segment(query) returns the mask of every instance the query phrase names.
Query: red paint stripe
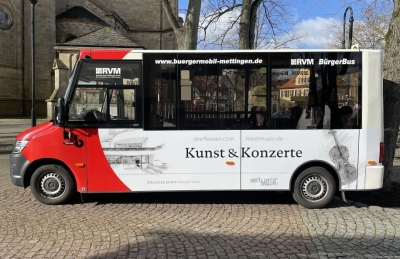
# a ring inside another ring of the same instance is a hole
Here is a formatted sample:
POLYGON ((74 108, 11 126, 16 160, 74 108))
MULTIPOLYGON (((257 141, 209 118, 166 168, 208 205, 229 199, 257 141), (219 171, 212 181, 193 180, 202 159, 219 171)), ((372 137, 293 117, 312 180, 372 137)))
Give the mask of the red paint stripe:
POLYGON ((114 60, 121 60, 132 50, 130 49, 86 49, 80 51, 80 59, 86 59, 86 55, 92 59, 114 60))

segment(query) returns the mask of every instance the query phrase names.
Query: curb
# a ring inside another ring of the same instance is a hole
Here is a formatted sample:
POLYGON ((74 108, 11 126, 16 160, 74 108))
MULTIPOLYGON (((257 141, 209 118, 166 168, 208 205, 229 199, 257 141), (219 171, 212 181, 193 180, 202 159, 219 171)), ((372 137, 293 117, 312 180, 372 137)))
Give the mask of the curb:
POLYGON ((0 143, 0 154, 11 154, 14 143, 14 141, 11 143, 0 143))

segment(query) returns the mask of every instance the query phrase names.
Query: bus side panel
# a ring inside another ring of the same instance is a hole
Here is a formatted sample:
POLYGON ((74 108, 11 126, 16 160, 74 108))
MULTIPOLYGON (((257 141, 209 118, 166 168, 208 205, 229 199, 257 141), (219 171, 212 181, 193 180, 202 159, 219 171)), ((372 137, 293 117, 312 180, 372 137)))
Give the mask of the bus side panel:
POLYGON ((101 146, 99 136, 98 129, 94 128, 86 129, 87 135, 86 141, 87 157, 87 167, 88 181, 87 192, 130 192, 129 188, 115 175, 112 169, 105 156, 101 146))
MULTIPOLYGON (((108 161, 107 174, 109 174, 110 168, 114 175, 132 191, 158 191, 181 190, 240 190, 240 160, 239 156, 240 140, 240 131, 145 131, 141 129, 98 129, 103 153, 99 160, 104 165, 104 160, 108 161)), ((96 182, 96 189, 103 189, 107 182, 102 180, 102 176, 96 182)), ((89 184, 95 176, 89 168, 89 184)), ((94 164, 96 158, 91 158, 94 164)))
POLYGON ((360 130, 360 148, 359 169, 358 190, 365 190, 366 175, 366 171, 367 167, 375 166, 373 165, 368 165, 368 161, 373 160, 378 164, 379 158, 380 148, 380 142, 383 142, 382 129, 373 128, 364 129, 360 130))
MULTIPOLYGON (((81 129, 69 129, 71 135, 77 137, 70 140, 61 138, 63 135, 63 131, 61 127, 54 126, 49 123, 48 130, 44 133, 36 134, 31 141, 31 143, 23 150, 23 154, 29 161, 31 163, 39 159, 53 159, 62 161, 71 171, 75 179, 78 191, 83 191, 86 189, 87 181, 86 167, 77 166, 77 164, 85 164, 87 151, 85 146, 86 140, 85 131, 81 129), (73 144, 63 144, 70 142, 73 144)), ((37 126, 37 129, 41 129, 38 127, 43 127, 44 124, 37 126)))
POLYGON ((289 190, 291 178, 296 169, 307 162, 316 161, 321 161, 329 164, 336 169, 339 175, 341 188, 348 190, 355 190, 357 186, 358 139, 359 135, 359 130, 313 130, 295 130, 279 131, 275 130, 263 131, 242 131, 242 137, 241 158, 242 170, 241 185, 243 190, 289 190))
POLYGON ((383 130, 383 106, 382 55, 381 51, 368 51, 363 53, 362 93, 362 119, 361 117, 362 128, 360 134, 360 144, 359 175, 358 189, 361 190, 365 189, 366 173, 366 166, 368 166, 368 160, 373 160, 380 165, 379 160, 380 142, 383 142, 384 135, 383 130))

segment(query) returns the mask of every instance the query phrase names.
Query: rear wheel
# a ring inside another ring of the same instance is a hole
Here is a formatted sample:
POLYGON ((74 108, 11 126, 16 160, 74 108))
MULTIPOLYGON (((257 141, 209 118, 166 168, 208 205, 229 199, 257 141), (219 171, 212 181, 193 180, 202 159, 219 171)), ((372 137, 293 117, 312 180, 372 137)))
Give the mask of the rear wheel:
POLYGON ((35 198, 41 202, 45 204, 54 205, 63 204, 67 202, 73 195, 74 191, 74 182, 69 172, 63 167, 59 165, 44 165, 35 170, 30 181, 31 191, 35 198))
POLYGON ((297 203, 305 207, 310 209, 319 208, 323 207, 330 203, 334 196, 336 188, 336 183, 332 175, 325 169, 321 167, 310 167, 301 172, 294 182, 293 197, 297 203))

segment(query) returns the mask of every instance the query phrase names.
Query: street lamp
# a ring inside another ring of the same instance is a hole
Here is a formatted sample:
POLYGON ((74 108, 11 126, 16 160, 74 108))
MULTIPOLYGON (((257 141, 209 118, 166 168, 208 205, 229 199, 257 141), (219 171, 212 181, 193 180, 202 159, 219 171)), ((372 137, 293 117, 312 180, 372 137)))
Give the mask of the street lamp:
POLYGON ((32 127, 36 126, 36 122, 35 101, 35 23, 34 25, 35 19, 35 15, 34 11, 35 5, 37 2, 37 0, 30 0, 31 6, 31 44, 32 54, 31 58, 32 66, 32 72, 31 76, 32 84, 32 99, 31 120, 31 125, 32 127))
POLYGON ((350 49, 352 44, 352 40, 353 26, 353 22, 354 20, 353 15, 353 11, 351 7, 349 7, 351 6, 347 7, 344 14, 343 23, 343 34, 342 45, 342 49, 345 49, 345 32, 346 14, 349 9, 350 11, 350 16, 349 20, 350 24, 349 31, 349 43, 348 48, 350 49))

